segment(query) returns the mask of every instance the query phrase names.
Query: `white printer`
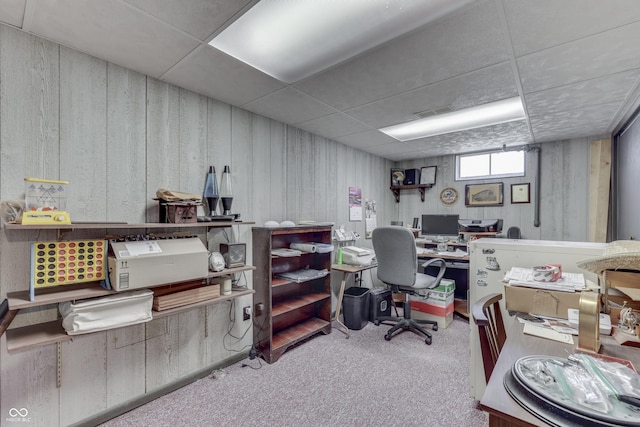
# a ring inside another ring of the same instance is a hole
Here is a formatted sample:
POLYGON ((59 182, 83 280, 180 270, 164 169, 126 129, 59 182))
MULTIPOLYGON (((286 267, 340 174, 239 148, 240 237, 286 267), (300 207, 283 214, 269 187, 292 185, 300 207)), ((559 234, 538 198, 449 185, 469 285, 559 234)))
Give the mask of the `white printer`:
POLYGON ((374 261, 375 257, 375 253, 370 249, 362 248, 354 246, 346 246, 342 248, 342 262, 346 264, 358 266, 366 266, 371 265, 374 261))

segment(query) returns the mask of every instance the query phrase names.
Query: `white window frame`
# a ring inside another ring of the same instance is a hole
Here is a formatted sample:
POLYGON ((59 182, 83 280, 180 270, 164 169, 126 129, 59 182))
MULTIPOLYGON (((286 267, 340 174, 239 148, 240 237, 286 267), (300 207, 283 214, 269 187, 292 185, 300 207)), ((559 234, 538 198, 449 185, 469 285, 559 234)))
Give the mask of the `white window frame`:
POLYGON ((522 172, 511 173, 507 174, 491 174, 491 163, 490 165, 490 175, 483 175, 464 177, 460 177, 460 159, 464 157, 469 157, 473 156, 486 155, 490 155, 489 161, 491 162, 491 155, 496 154, 503 153, 503 150, 492 150, 489 151, 459 154, 455 155, 455 181, 464 181, 484 179, 491 179, 515 177, 521 177, 526 175, 526 151, 522 150, 523 156, 523 168, 522 172))

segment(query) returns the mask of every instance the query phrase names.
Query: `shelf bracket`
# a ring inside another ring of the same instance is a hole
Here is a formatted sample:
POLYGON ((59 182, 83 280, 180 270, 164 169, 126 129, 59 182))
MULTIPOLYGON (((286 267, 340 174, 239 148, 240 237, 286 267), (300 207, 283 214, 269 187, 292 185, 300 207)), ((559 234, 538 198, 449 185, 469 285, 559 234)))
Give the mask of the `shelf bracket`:
POLYGON ((62 343, 58 341, 57 346, 57 388, 61 388, 62 382, 62 343))
POLYGON ((400 190, 396 189, 392 189, 392 191, 395 197, 396 202, 399 203, 400 199, 400 190))
POLYGON ((418 189, 420 193, 421 197, 421 201, 424 202, 425 198, 425 187, 419 187, 418 189))

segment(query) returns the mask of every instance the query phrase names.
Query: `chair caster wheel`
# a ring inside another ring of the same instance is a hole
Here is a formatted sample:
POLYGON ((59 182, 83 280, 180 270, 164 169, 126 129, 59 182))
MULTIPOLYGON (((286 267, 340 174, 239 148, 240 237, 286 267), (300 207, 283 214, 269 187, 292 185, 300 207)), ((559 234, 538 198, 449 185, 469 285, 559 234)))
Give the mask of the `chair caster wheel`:
POLYGON ((432 330, 434 331, 438 331, 438 326, 436 323, 434 326, 433 324, 432 330))
POLYGON ((390 341, 391 340, 391 336, 390 334, 386 334, 384 337, 384 338, 386 341, 390 341))
POLYGON ((431 345, 432 341, 432 338, 431 337, 427 337, 425 340, 425 342, 427 345, 431 345))
POLYGON ((374 323, 376 326, 379 326, 381 322, 380 320, 375 320, 374 323))

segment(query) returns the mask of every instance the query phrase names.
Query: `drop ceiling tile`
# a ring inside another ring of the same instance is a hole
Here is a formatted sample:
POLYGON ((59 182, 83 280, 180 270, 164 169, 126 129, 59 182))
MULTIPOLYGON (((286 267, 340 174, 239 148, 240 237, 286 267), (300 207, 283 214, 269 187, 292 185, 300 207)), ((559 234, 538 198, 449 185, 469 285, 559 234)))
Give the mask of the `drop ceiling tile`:
POLYGON ((241 106, 248 110, 283 122, 296 125, 299 123, 304 122, 334 113, 335 110, 322 103, 310 96, 300 92, 294 88, 286 87, 277 91, 273 92, 258 99, 247 103, 241 106))
POLYGON ((615 114, 620 104, 616 102, 614 103, 591 106, 576 110, 567 111, 563 111, 553 114, 546 114, 543 116, 538 116, 530 118, 532 128, 536 141, 547 141, 551 139, 559 139, 574 138, 602 134, 612 125, 611 121, 615 114))
POLYGON ((418 89, 393 96, 356 108, 346 111, 349 115, 373 127, 382 127, 417 119, 415 113, 449 107, 455 110, 508 98, 518 96, 518 91, 511 64, 507 62, 475 71, 464 75, 422 87, 418 89))
POLYGON ((509 56, 496 12, 494 2, 482 2, 473 4, 448 18, 427 26, 423 29, 394 41, 321 74, 294 85, 305 92, 340 110, 352 108, 409 90, 508 60, 509 56))
POLYGON ((186 32, 203 41, 208 41, 209 36, 224 25, 240 11, 258 0, 229 1, 225 0, 191 0, 187 2, 178 2, 174 0, 124 0, 128 3, 186 32))
POLYGON ((0 2, 0 21, 15 27, 22 28, 24 15, 26 0, 4 0, 0 2))
POLYGON ((233 105, 240 106, 284 87, 282 83, 220 51, 208 45, 202 45, 164 75, 163 79, 177 85, 233 105))
POLYGON ((360 148, 364 151, 395 161, 414 159, 424 157, 423 153, 415 149, 400 142, 396 142, 395 144, 388 144, 363 148, 360 148))
POLYGON ((567 84, 633 69, 640 68, 640 43, 630 43, 629 40, 640 40, 640 22, 595 35, 543 51, 516 59, 524 92, 527 93, 560 86, 567 84))
POLYGON ((49 0, 39 0, 31 21, 30 32, 50 40, 108 61, 154 77, 159 77, 170 67, 198 45, 197 41, 170 27, 119 1, 111 0, 73 2, 49 0))
POLYGON ((624 72, 570 84, 525 95, 527 110, 530 117, 561 112, 567 110, 581 109, 586 106, 604 104, 624 100, 629 94, 635 83, 640 77, 639 69, 624 72))
POLYGON ((206 45, 207 39, 259 0, 191 0, 185 3, 168 0, 98 0, 79 2, 56 0, 0 0, 0 22, 44 38, 233 105, 239 106, 386 158, 398 160, 498 148, 532 143, 528 121, 401 143, 373 129, 414 118, 413 113, 449 107, 457 109, 523 93, 536 142, 570 139, 581 136, 605 135, 632 115, 640 102, 640 3, 636 0, 477 0, 452 14, 335 67, 290 87, 206 45), (505 36, 503 15, 510 30, 505 36))
POLYGON ((407 142, 407 144, 412 144, 415 148, 427 153, 431 156, 440 155, 437 153, 448 154, 456 154, 502 148, 504 146, 513 146, 524 145, 532 142, 532 138, 530 135, 526 122, 521 121, 506 123, 458 132, 450 134, 436 136, 407 142))
POLYGON ((299 127, 309 132, 324 136, 328 138, 334 138, 353 134, 371 130, 371 128, 343 113, 336 113, 298 124, 299 127))
POLYGON ((373 130, 344 136, 342 137, 335 138, 336 141, 359 148, 378 146, 387 144, 392 145, 400 142, 379 131, 373 130))
POLYGON ((593 0, 562 0, 561 8, 557 0, 511 0, 502 2, 510 31, 510 34, 516 56, 520 56, 572 41, 608 30, 640 20, 640 8, 637 0, 615 0, 611 1, 593 0))

